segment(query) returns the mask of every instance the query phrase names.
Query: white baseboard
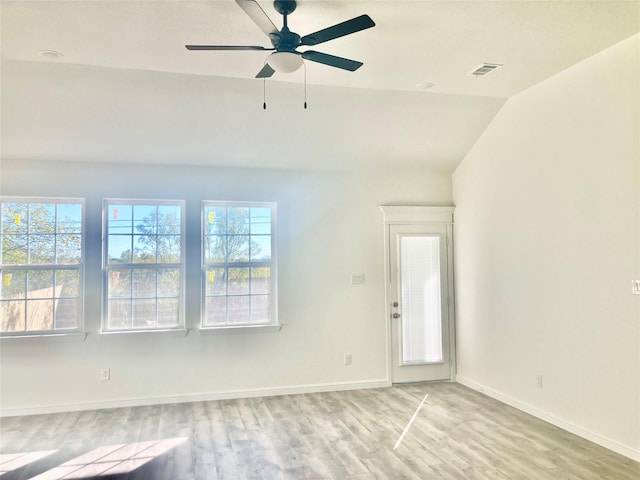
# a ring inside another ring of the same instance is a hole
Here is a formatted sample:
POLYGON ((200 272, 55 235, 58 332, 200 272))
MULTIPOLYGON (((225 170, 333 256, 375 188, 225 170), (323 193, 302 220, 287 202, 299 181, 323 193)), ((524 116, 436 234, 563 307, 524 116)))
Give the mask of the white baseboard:
POLYGON ((314 393, 388 387, 392 384, 387 380, 376 380, 372 381, 301 385, 271 388, 252 389, 172 396, 150 397, 99 401, 73 404, 65 404, 0 410, 0 417, 6 417, 69 412, 103 409, 177 403, 184 403, 258 397, 262 397, 308 393, 314 393))
POLYGON ((634 449, 607 438, 599 434, 590 431, 523 402, 513 398, 503 393, 478 383, 468 378, 458 374, 455 381, 461 384, 529 414, 601 446, 636 461, 640 462, 640 451, 634 449))

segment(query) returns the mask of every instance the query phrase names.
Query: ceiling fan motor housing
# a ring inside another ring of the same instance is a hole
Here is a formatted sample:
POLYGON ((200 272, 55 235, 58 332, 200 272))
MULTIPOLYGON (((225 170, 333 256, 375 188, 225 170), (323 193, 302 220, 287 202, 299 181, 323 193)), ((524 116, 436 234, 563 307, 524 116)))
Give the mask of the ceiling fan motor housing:
POLYGON ((281 32, 273 33, 269 35, 274 48, 280 52, 293 52, 300 44, 301 37, 297 34, 291 31, 286 27, 284 27, 281 32))

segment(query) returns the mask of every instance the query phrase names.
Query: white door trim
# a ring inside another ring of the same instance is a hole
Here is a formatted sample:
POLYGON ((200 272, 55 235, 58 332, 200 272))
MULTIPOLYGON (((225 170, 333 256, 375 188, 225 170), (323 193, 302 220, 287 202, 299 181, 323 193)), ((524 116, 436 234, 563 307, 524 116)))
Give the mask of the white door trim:
POLYGON ((455 206, 395 206, 380 206, 384 221, 384 252, 385 274, 385 313, 387 360, 386 374, 388 381, 392 383, 391 372, 392 353, 391 316, 391 300, 395 293, 390 291, 391 281, 391 255, 396 254, 390 251, 390 225, 441 224, 446 226, 449 299, 448 317, 449 323, 450 375, 450 381, 455 381, 457 356, 455 346, 455 297, 453 271, 453 223, 455 206))
POLYGON ((379 207, 383 214, 385 225, 392 224, 408 224, 423 223, 453 224, 453 216, 455 207, 451 206, 381 206, 379 207))

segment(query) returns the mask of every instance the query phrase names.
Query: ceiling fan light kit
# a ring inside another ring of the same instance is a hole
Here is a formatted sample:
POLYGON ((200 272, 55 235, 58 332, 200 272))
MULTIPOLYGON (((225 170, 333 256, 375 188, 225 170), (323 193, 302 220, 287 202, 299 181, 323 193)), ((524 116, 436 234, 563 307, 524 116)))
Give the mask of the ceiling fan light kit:
POLYGON ((303 58, 299 55, 297 53, 280 51, 282 52, 275 52, 269 55, 267 62, 277 73, 291 73, 299 69, 303 64, 303 58))
POLYGON ((187 50, 232 51, 273 51, 255 78, 269 78, 276 72, 283 73, 290 73, 300 68, 303 63, 303 59, 350 71, 356 71, 364 63, 311 50, 297 51, 297 47, 313 46, 363 30, 373 27, 376 23, 366 14, 301 37, 296 33, 288 29, 288 15, 295 11, 297 5, 297 1, 289 1, 277 0, 273 2, 275 10, 283 16, 283 27, 279 30, 255 0, 236 0, 236 2, 254 22, 270 39, 272 47, 255 46, 207 45, 186 45, 187 50))

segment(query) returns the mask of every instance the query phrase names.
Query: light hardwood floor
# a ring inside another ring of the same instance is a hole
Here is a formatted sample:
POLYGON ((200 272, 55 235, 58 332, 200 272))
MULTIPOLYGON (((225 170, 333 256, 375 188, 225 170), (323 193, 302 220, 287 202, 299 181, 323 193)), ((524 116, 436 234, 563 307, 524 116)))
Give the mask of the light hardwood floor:
POLYGON ((41 474, 83 455, 79 461, 95 472, 127 457, 124 451, 144 452, 151 461, 131 472, 111 475, 72 474, 69 478, 152 479, 443 479, 465 480, 538 479, 569 480, 585 479, 640 480, 640 464, 616 454, 458 384, 431 383, 378 389, 164 405, 6 418, 0 422, 0 454, 57 450, 46 457, 5 475, 2 479, 59 478, 60 469, 41 474), (429 396, 397 450, 393 447, 426 392, 429 396), (129 445, 133 443, 181 438, 162 455, 162 445, 148 443, 129 445), (93 449, 112 445, 117 446, 97 451, 93 449))

